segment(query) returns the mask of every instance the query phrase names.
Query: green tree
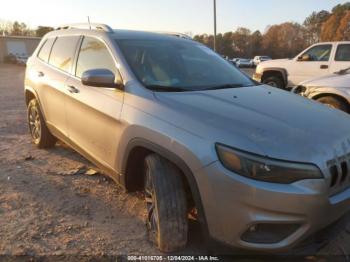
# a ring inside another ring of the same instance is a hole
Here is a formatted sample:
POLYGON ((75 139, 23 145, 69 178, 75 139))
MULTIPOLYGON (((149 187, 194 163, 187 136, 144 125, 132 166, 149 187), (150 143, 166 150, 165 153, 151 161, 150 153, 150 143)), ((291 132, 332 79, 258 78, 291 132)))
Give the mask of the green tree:
POLYGON ((262 55, 263 49, 262 47, 263 43, 263 37, 260 31, 255 31, 250 37, 250 41, 251 55, 252 57, 258 55, 262 55))
POLYGON ((25 23, 16 21, 12 24, 12 28, 11 28, 9 33, 10 35, 19 36, 28 36, 33 34, 32 30, 29 29, 25 23))
POLYGON ((309 16, 306 18, 303 24, 305 28, 306 32, 305 34, 307 43, 310 45, 319 42, 321 38, 321 33, 322 27, 325 21, 329 18, 331 14, 327 11, 323 10, 319 12, 314 12, 309 16))
POLYGON ((234 52, 239 56, 240 56, 244 57, 249 55, 250 47, 250 41, 251 31, 248 29, 243 27, 239 27, 232 35, 233 45, 234 52))
POLYGON ((332 13, 334 14, 338 13, 342 13, 346 11, 350 10, 350 2, 347 2, 343 4, 339 4, 332 8, 332 13))
POLYGON ((49 32, 54 30, 54 28, 53 27, 43 26, 38 26, 38 27, 35 31, 35 35, 38 37, 42 37, 49 32))

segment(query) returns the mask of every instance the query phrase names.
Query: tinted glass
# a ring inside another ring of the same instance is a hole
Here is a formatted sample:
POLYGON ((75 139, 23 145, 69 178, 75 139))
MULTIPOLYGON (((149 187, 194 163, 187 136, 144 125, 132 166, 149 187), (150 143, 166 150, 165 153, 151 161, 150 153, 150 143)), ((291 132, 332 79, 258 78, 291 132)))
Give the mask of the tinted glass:
POLYGON ((49 63, 58 68, 64 71, 69 72, 70 72, 74 58, 75 52, 79 38, 78 36, 64 36, 62 37, 57 38, 54 44, 51 53, 49 61, 49 63))
POLYGON ((176 90, 180 89, 185 90, 200 90, 213 88, 225 85, 240 86, 240 87, 254 85, 252 80, 251 80, 237 69, 210 49, 198 43, 191 41, 177 39, 153 40, 123 39, 125 40, 116 40, 120 47, 129 65, 137 77, 146 87, 150 88, 159 87, 176 90))
POLYGON ((95 38, 89 37, 84 37, 78 58, 76 70, 76 76, 81 77, 83 73, 87 70, 96 69, 107 69, 111 71, 116 75, 116 69, 114 61, 109 51, 104 43, 95 38))
POLYGON ((336 61, 350 61, 350 45, 348 44, 340 44, 342 45, 338 45, 338 46, 335 58, 336 61))
POLYGON ((303 54, 305 55, 309 55, 312 62, 313 61, 328 61, 330 57, 330 54, 332 49, 332 45, 319 45, 310 49, 303 54))
POLYGON ((48 38, 43 45, 40 50, 38 56, 40 59, 46 62, 48 62, 49 57, 52 46, 54 42, 55 38, 48 38))

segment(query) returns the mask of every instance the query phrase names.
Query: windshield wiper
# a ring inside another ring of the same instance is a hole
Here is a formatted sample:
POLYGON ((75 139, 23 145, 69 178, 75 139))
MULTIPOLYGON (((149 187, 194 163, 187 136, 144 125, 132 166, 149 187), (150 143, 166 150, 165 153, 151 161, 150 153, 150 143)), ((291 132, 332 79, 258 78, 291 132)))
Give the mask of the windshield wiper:
POLYGON ((177 92, 194 91, 188 88, 178 87, 171 86, 153 85, 146 85, 147 88, 153 91, 164 92, 177 92))
POLYGON ((238 88, 251 86, 255 86, 254 85, 240 84, 222 84, 224 85, 219 85, 206 88, 202 89, 203 90, 216 90, 221 89, 238 88))
POLYGON ((335 72, 336 73, 334 74, 343 75, 347 73, 348 73, 348 72, 350 69, 350 67, 343 69, 339 71, 335 72))

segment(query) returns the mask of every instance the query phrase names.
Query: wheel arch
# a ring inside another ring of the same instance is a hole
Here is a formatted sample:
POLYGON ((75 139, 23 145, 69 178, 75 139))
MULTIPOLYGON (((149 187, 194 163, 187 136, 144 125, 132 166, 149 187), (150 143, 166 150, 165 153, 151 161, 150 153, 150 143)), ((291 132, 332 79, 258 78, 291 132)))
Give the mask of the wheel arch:
POLYGON ((262 79, 261 77, 262 83, 267 77, 276 75, 280 76, 284 83, 284 87, 287 87, 288 83, 288 74, 286 70, 287 69, 279 68, 265 68, 262 74, 262 79))
POLYGON ((349 99, 345 98, 346 97, 341 94, 328 92, 324 92, 326 93, 320 93, 316 94, 310 98, 313 100, 317 100, 323 97, 333 97, 340 100, 346 104, 348 109, 348 112, 350 112, 350 103, 349 99))
POLYGON ((25 101, 27 108, 29 103, 32 99, 36 99, 38 103, 41 110, 42 115, 46 123, 47 121, 47 120, 44 109, 42 106, 41 102, 37 93, 33 88, 29 87, 25 87, 25 92, 24 90, 25 96, 25 101))
POLYGON ((27 88, 25 90, 25 102, 28 107, 29 102, 33 99, 37 99, 38 101, 38 97, 35 91, 33 90, 35 89, 31 89, 27 88))
POLYGON ((151 153, 155 153, 163 157, 177 166, 181 172, 186 183, 189 188, 192 199, 198 211, 198 219, 202 226, 203 232, 204 234, 208 235, 208 228, 200 194, 196 180, 191 170, 183 159, 167 149, 157 144, 142 138, 133 138, 128 144, 126 148, 122 162, 121 175, 120 181, 127 191, 134 191, 142 189, 143 181, 143 161, 146 156, 151 153))

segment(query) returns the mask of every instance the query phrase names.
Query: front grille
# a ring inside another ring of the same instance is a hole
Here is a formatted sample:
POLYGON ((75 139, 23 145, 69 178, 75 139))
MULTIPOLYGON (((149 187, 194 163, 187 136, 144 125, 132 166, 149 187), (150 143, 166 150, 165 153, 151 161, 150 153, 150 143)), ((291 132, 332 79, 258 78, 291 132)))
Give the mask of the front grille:
POLYGON ((349 187, 350 187, 350 153, 341 156, 327 162, 328 170, 330 174, 330 184, 331 192, 333 193, 337 193, 349 187))

